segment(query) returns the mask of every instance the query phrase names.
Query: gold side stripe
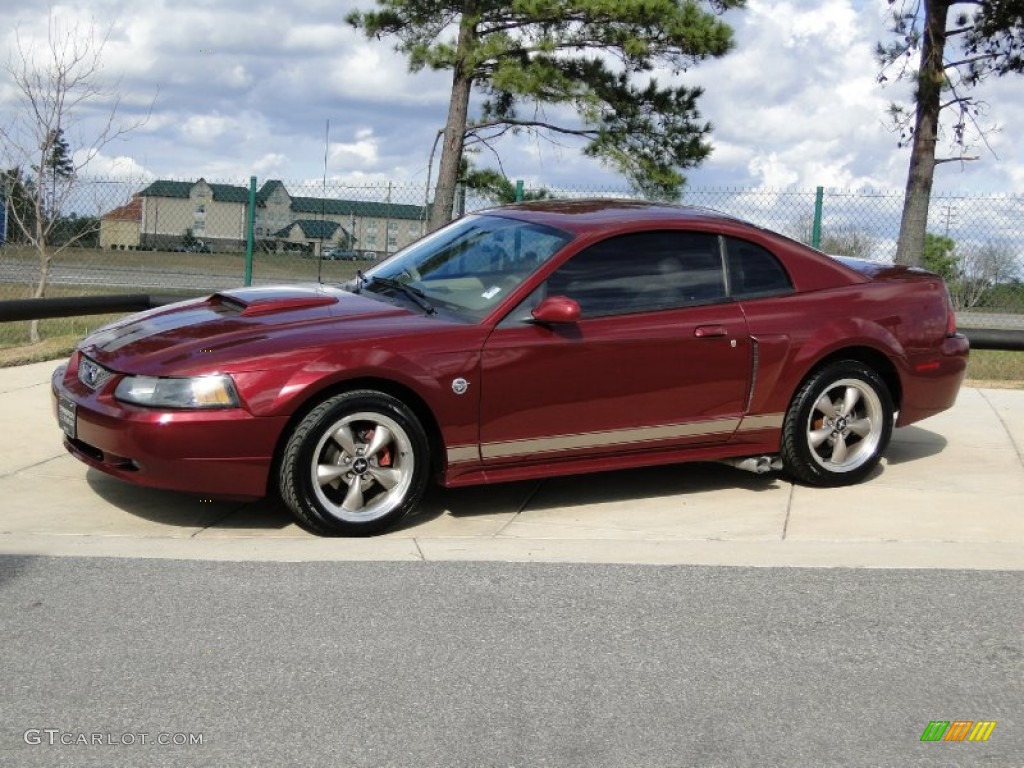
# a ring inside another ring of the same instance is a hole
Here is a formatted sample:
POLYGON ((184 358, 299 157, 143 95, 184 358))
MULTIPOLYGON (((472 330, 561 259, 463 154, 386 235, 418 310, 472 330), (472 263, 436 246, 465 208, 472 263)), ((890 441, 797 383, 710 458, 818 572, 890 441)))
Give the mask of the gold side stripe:
POLYGON ((447 462, 451 464, 470 461, 477 461, 480 457, 478 446, 474 445, 468 445, 466 446, 460 446, 452 447, 447 449, 447 462))
POLYGON ((739 422, 735 417, 699 422, 567 435, 544 438, 536 438, 497 443, 483 444, 481 452, 484 459, 499 458, 567 450, 583 449, 695 436, 728 433, 734 431, 739 422))
POLYGON ((743 418, 739 431, 750 431, 764 429, 782 428, 784 417, 783 413, 748 416, 743 418))
POLYGON ((745 417, 741 419, 731 417, 697 422, 555 436, 483 444, 478 452, 476 446, 460 446, 447 449, 448 464, 477 460, 479 458, 493 459, 562 451, 586 449, 708 435, 717 435, 740 431, 750 431, 782 427, 784 414, 779 413, 745 417))

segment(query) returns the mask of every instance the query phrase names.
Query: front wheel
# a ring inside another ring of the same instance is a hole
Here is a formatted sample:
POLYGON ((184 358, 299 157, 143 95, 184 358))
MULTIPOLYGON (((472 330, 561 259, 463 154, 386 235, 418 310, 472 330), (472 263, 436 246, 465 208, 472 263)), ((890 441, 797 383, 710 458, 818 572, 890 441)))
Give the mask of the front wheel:
POLYGON ((300 523, 319 534, 358 536, 380 532, 394 524, 415 507, 425 490, 429 469, 428 442, 422 426, 411 410, 396 398, 375 391, 353 391, 329 398, 311 410, 294 429, 283 450, 278 477, 281 497, 300 523))
POLYGON ((865 478, 878 464, 892 434, 894 418, 894 405, 888 387, 875 371, 863 363, 849 360, 829 365, 816 372, 805 381, 793 400, 783 425, 782 458, 787 471, 800 481, 817 486, 838 486, 856 483, 865 478))

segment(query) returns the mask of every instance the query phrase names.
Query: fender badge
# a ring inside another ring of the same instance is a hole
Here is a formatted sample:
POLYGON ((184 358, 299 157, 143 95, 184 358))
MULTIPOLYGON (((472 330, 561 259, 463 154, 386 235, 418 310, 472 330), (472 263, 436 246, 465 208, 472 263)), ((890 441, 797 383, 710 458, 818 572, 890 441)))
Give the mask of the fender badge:
POLYGON ((469 384, 466 379, 460 377, 453 380, 451 386, 454 393, 458 395, 462 395, 468 390, 469 384))

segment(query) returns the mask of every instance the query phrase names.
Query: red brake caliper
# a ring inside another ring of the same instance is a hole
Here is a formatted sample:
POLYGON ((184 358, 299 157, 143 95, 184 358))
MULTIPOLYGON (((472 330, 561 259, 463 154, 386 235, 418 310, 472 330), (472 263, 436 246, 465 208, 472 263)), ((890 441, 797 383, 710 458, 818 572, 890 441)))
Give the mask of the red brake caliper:
MULTIPOLYGON (((389 467, 392 465, 392 461, 390 448, 384 448, 378 455, 378 466, 383 467, 389 467)), ((372 429, 366 432, 363 437, 363 440, 368 444, 372 441, 375 431, 372 429)), ((369 459, 372 458, 368 456, 365 458, 369 459)))

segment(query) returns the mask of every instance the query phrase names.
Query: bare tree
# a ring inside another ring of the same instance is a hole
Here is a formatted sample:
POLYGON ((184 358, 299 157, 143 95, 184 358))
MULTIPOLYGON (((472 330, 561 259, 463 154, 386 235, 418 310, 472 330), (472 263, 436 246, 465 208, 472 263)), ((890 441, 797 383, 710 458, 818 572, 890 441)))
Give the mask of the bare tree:
POLYGON ((864 259, 878 259, 879 239, 872 233, 851 225, 840 225, 827 229, 822 238, 821 250, 832 255, 846 256, 864 259))
POLYGON ((968 251, 960 258, 957 279, 950 282, 949 286, 954 305, 958 310, 966 310, 978 305, 987 293, 994 285, 1011 281, 1018 273, 1018 267, 1011 249, 1005 245, 989 242, 976 249, 968 251))
MULTIPOLYGON (((24 186, 29 198, 28 215, 14 207, 9 211, 14 225, 39 257, 39 273, 32 295, 36 298, 46 295, 53 256, 88 233, 84 232, 55 247, 51 242, 54 231, 73 196, 79 174, 107 144, 144 123, 149 115, 128 123, 119 122, 118 116, 120 101, 116 83, 108 84, 102 74, 102 55, 111 30, 98 31, 94 25, 62 24, 51 9, 45 45, 24 40, 19 29, 15 31, 16 45, 3 66, 16 95, 18 107, 10 112, 6 122, 0 121, 0 145, 5 161, 27 177, 24 186), (83 110, 98 104, 103 108, 103 118, 94 126, 88 139, 79 139, 77 152, 72 152, 65 137, 76 127, 83 128, 83 110)), ((38 321, 33 321, 30 332, 30 342, 39 342, 38 321)))
MULTIPOLYGON (((876 259, 879 240, 874 234, 849 223, 828 224, 822 227, 819 249, 827 254, 867 259, 876 259)), ((813 242, 814 215, 806 214, 789 223, 783 230, 785 234, 801 242, 809 245, 813 242)))

